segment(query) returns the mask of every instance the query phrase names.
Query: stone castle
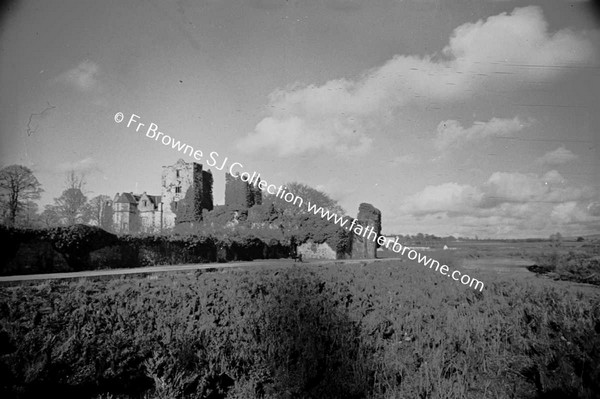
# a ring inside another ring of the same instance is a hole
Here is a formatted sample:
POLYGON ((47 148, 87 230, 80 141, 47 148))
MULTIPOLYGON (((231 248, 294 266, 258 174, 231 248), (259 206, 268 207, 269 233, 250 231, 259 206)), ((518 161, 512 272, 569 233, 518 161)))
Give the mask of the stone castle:
POLYGON ((228 206, 239 209, 250 208, 255 205, 262 205, 262 193, 258 186, 258 181, 255 187, 241 180, 238 176, 234 176, 226 172, 225 204, 228 206))
MULTIPOLYGON (((192 223, 201 221, 204 210, 210 211, 214 209, 213 198, 213 177, 210 170, 203 170, 203 165, 193 162, 187 163, 180 158, 174 165, 162 166, 161 195, 150 195, 145 192, 138 194, 132 193, 117 193, 112 200, 106 201, 101 210, 100 226, 108 231, 123 234, 148 233, 157 233, 169 231, 177 225, 183 223, 192 223)), ((243 181, 238 176, 225 173, 225 206, 238 211, 262 204, 262 191, 256 186, 243 181)), ((353 232, 351 241, 349 257, 355 259, 376 258, 378 245, 371 239, 353 232)), ((381 231, 381 212, 370 204, 362 203, 356 219, 362 230, 370 228, 378 237, 381 231)), ((326 243, 316 244, 310 240, 298 246, 297 253, 307 258, 319 258, 336 259, 339 254, 326 243)))
MULTIPOLYGON (((126 193, 117 193, 112 201, 107 201, 103 206, 101 212, 101 227, 109 231, 125 234, 138 233, 156 233, 170 230, 180 223, 201 221, 203 210, 212 210, 214 206, 212 189, 213 183, 213 177, 210 170, 204 171, 202 165, 194 162, 187 163, 180 158, 174 165, 163 166, 161 185, 161 195, 150 195, 145 192, 138 194, 132 192, 126 193)), ((262 204, 262 193, 260 189, 243 181, 237 177, 226 173, 225 205, 234 207, 238 209, 251 207, 256 204, 262 204)))

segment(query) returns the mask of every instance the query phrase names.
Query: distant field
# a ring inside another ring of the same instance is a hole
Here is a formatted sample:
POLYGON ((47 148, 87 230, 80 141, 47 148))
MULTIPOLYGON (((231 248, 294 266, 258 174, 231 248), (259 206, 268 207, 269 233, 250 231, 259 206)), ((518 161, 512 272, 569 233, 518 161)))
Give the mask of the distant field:
MULTIPOLYGON (((600 266, 597 261, 600 257, 600 242, 596 241, 577 242, 573 240, 564 242, 559 246, 553 246, 550 242, 500 241, 462 241, 448 243, 448 250, 443 249, 444 243, 439 243, 426 249, 419 249, 420 252, 452 267, 465 269, 472 277, 482 276, 487 272, 493 272, 492 276, 498 273, 508 274, 520 278, 529 278, 535 275, 533 271, 541 271, 532 266, 546 265, 553 264, 546 271, 545 275, 551 278, 600 285, 600 266)), ((385 258, 393 258, 401 256, 389 250, 378 250, 378 257, 385 258)))
POLYGON ((465 259, 481 259, 481 269, 465 269, 487 284, 481 293, 407 261, 290 265, 260 266, 204 272, 184 272, 107 280, 64 281, 4 288, 0 289, 0 319, 2 347, 3 397, 35 398, 58 392, 63 397, 94 398, 531 398, 597 398, 600 391, 600 290, 595 287, 541 278, 530 272, 529 279, 485 267, 485 261, 497 257, 517 260, 522 249, 487 246, 468 247, 430 253, 440 260, 460 269, 465 259))

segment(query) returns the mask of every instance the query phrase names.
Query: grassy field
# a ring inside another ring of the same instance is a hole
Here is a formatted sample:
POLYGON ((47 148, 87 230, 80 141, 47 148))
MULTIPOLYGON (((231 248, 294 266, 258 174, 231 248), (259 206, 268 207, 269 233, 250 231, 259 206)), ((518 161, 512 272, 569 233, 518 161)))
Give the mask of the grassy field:
MULTIPOLYGON (((585 283, 595 285, 600 285, 600 240, 595 240, 588 242, 566 241, 557 246, 553 245, 549 242, 505 241, 481 241, 465 241, 449 243, 450 250, 442 250, 443 242, 434 246, 419 252, 452 266, 461 268, 474 277, 492 272, 492 276, 499 274, 508 274, 521 280, 530 278, 534 276, 531 272, 556 280, 561 280, 585 283)), ((378 255, 383 258, 394 258, 400 256, 392 251, 380 250, 378 255)))
MULTIPOLYGON (((595 286, 556 280, 528 272, 523 265, 554 252, 535 243, 536 249, 485 246, 433 251, 430 255, 487 283, 481 293, 408 261, 390 260, 377 262, 292 265, 289 261, 276 266, 113 279, 54 282, 0 288, 1 397, 38 398, 54 393, 64 397, 93 398, 526 398, 600 398, 600 290, 595 286), (503 259, 510 265, 500 267, 491 260, 503 259)), ((597 248, 575 248, 593 260, 597 248)), ((567 256, 573 247, 559 253, 567 256)))

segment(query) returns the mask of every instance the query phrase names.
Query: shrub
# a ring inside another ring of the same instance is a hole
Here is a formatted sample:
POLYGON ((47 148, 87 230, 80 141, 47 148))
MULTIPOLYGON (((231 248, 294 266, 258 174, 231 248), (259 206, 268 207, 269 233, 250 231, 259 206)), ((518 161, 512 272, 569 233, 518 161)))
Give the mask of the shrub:
POLYGON ((116 236, 98 227, 78 224, 73 226, 52 228, 44 232, 43 238, 51 243, 56 250, 64 255, 69 266, 74 270, 90 270, 90 253, 95 250, 108 246, 116 244, 118 241, 116 236))
POLYGON ((4 372, 0 392, 5 397, 39 397, 57 394, 74 397, 219 398, 420 398, 472 398, 559 397, 595 398, 600 390, 600 297, 546 285, 536 285, 500 278, 481 292, 472 291, 433 273, 423 273, 420 266, 389 261, 370 265, 353 264, 221 271, 217 273, 171 274, 152 281, 141 277, 104 281, 49 283, 0 291, 0 369, 4 372))
POLYGON ((593 246, 592 250, 584 251, 570 251, 567 253, 558 253, 556 250, 549 254, 543 254, 537 257, 537 264, 528 268, 531 271, 542 274, 552 273, 551 275, 558 279, 600 285, 600 263, 597 256, 598 248, 593 246))

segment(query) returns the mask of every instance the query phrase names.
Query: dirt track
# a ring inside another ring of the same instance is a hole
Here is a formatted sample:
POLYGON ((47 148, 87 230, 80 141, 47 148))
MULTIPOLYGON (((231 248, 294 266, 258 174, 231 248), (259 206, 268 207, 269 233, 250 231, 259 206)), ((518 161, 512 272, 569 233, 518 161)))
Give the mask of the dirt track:
MULTIPOLYGON (((211 269, 265 266, 299 265, 290 259, 274 259, 272 260, 255 261, 220 263, 196 264, 178 265, 167 265, 125 269, 114 269, 73 272, 25 275, 0 276, 0 283, 5 282, 12 282, 42 280, 82 278, 126 275, 137 274, 144 274, 179 271, 189 271, 211 269)), ((383 261, 389 260, 389 257, 384 259, 331 260, 315 260, 304 262, 304 264, 323 264, 340 262, 347 263, 353 263, 383 261)))

